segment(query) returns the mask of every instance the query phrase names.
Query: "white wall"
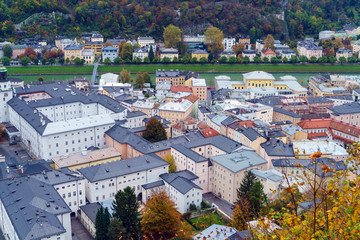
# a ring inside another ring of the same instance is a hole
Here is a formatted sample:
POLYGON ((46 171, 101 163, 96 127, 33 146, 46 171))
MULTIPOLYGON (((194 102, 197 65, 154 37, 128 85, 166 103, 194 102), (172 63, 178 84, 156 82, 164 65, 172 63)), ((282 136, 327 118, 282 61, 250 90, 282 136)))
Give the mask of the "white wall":
POLYGON ((66 183, 55 185, 54 186, 54 187, 57 191, 59 194, 70 208, 72 212, 76 212, 79 208, 79 207, 84 205, 86 204, 85 195, 85 181, 86 180, 82 179, 81 180, 73 181, 66 183))

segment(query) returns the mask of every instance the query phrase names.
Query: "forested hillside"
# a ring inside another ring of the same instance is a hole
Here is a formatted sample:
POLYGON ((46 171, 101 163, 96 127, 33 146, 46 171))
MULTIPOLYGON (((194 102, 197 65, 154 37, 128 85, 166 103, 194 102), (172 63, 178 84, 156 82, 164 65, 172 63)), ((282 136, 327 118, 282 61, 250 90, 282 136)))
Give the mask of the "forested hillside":
POLYGON ((323 29, 340 28, 347 22, 360 23, 358 14, 360 10, 360 1, 356 0, 229 0, 222 1, 206 0, 185 1, 175 0, 153 0, 149 1, 141 0, 82 0, 0 0, 0 38, 16 38, 14 25, 19 23, 36 13, 42 14, 31 18, 22 29, 27 31, 27 36, 32 36, 39 33, 45 38, 61 35, 79 36, 81 32, 96 30, 101 32, 106 37, 115 37, 119 35, 126 37, 134 37, 140 35, 150 35, 156 38, 161 38, 164 27, 171 23, 180 27, 185 34, 203 33, 207 27, 211 25, 221 28, 226 36, 234 36, 239 33, 251 35, 254 39, 271 33, 281 39, 288 37, 294 39, 313 34, 323 29), (285 16, 285 22, 278 19, 284 10, 285 16))

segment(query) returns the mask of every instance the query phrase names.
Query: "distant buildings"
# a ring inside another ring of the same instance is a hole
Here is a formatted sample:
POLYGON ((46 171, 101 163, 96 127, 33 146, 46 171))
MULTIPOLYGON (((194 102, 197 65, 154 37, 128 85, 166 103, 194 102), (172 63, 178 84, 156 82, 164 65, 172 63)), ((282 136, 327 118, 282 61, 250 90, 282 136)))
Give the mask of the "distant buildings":
POLYGON ((176 86, 179 85, 183 85, 186 83, 184 82, 194 78, 198 78, 198 73, 193 72, 189 71, 169 70, 171 71, 165 70, 160 70, 160 69, 156 71, 156 84, 158 84, 166 80, 167 81, 176 86))
POLYGON ((299 41, 297 51, 298 49, 298 55, 307 57, 309 59, 312 57, 316 57, 316 59, 320 58, 322 55, 322 47, 317 45, 318 44, 314 42, 309 40, 305 40, 305 41, 300 42, 299 41))
POLYGON ((179 53, 177 49, 171 48, 163 48, 161 49, 160 50, 160 60, 162 61, 165 57, 170 59, 171 62, 174 58, 175 56, 178 60, 179 56, 179 53))
POLYGON ((151 37, 138 37, 137 39, 137 43, 139 44, 141 48, 144 47, 151 45, 149 44, 154 44, 155 42, 155 40, 151 37))
POLYGON ((108 58, 112 63, 116 57, 117 58, 119 56, 118 52, 118 48, 117 48, 110 46, 106 46, 108 47, 103 47, 101 53, 102 51, 102 60, 104 61, 108 58))

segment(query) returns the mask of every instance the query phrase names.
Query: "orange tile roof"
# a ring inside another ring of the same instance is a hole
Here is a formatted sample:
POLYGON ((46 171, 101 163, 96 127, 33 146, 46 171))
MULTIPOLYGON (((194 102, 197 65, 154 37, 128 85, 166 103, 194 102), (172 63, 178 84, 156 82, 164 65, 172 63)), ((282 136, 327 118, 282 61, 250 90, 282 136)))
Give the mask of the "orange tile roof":
POLYGON ((194 103, 199 99, 198 97, 192 94, 190 95, 189 96, 184 99, 186 99, 191 102, 194 103))
POLYGON ((313 129, 324 128, 328 128, 330 125, 331 119, 306 119, 308 120, 303 120, 298 123, 298 126, 302 128, 303 129, 313 129))
POLYGON ((272 54, 272 55, 276 54, 273 50, 269 49, 265 49, 267 50, 262 50, 262 53, 268 55, 268 54, 272 54))
POLYGON ((325 137, 329 136, 326 134, 328 133, 322 132, 318 133, 308 133, 308 139, 310 140, 320 137, 325 137))
POLYGON ((186 129, 182 123, 178 122, 179 123, 176 123, 170 127, 177 129, 181 131, 185 131, 186 129))
POLYGON ((330 124, 330 128, 336 130, 353 136, 358 137, 360 136, 360 128, 353 125, 336 120, 332 120, 330 124))
POLYGON ((192 89, 190 87, 184 86, 171 86, 171 91, 174 92, 191 92, 192 94, 192 89))
POLYGON ((213 129, 206 129, 204 130, 199 131, 201 132, 201 133, 205 138, 212 137, 220 135, 220 133, 213 129))
POLYGON ((245 120, 247 121, 239 121, 238 123, 242 126, 247 128, 250 127, 251 127, 255 126, 253 127, 257 126, 254 122, 250 120, 245 120))

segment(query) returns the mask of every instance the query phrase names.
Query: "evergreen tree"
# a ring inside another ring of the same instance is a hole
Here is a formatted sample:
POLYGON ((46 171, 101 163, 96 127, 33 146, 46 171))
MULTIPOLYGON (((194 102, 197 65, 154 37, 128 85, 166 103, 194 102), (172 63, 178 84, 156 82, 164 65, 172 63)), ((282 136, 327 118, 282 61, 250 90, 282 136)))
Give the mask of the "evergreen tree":
POLYGON ((161 122, 155 118, 151 118, 146 126, 145 133, 144 131, 143 138, 144 138, 151 142, 156 142, 164 140, 168 139, 167 138, 166 132, 161 122))
POLYGON ((5 57, 11 58, 13 53, 13 51, 10 45, 6 45, 3 49, 4 58, 5 57))
POLYGON ((108 240, 107 234, 108 230, 108 227, 110 223, 110 215, 107 208, 104 209, 102 206, 98 209, 95 220, 95 227, 96 231, 95 238, 97 240, 108 240))
POLYGON ((125 239, 128 239, 129 236, 126 234, 126 230, 123 225, 121 221, 119 219, 115 218, 113 218, 110 222, 108 229, 108 236, 109 240, 119 240, 121 236, 122 237, 125 239))
POLYGON ((139 213, 138 208, 139 210, 139 204, 136 198, 135 194, 134 189, 129 186, 121 190, 115 195, 115 199, 113 203, 113 209, 114 211, 113 216, 121 221, 126 233, 134 239, 138 239, 140 235, 140 226, 139 213))
POLYGON ((148 57, 150 61, 151 62, 152 62, 154 58, 154 53, 153 48, 154 47, 150 46, 150 50, 148 56, 148 57))

